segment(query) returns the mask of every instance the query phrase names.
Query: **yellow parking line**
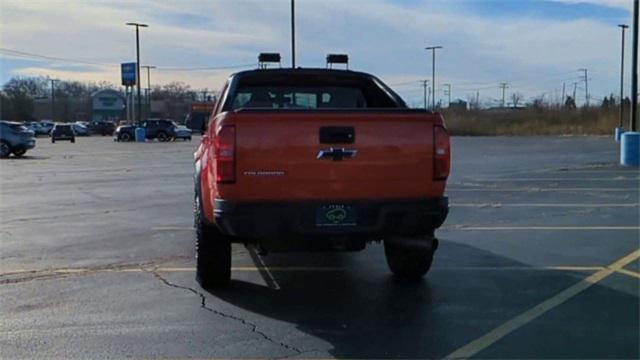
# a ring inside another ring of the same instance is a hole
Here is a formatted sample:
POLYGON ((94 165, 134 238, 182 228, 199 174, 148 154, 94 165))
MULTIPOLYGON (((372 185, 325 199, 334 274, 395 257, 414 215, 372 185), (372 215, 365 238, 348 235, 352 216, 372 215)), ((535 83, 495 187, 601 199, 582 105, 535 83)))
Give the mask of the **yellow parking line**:
POLYGON ((630 276, 635 278, 640 279, 640 273, 633 271, 625 269, 618 269, 617 272, 630 276))
POLYGON ((630 188, 619 188, 621 187, 613 188, 540 188, 534 187, 526 188, 488 188, 449 188, 445 191, 450 192, 547 192, 564 191, 585 192, 589 191, 608 192, 622 192, 639 191, 638 187, 630 188))
POLYGON ((616 271, 618 271, 628 264, 640 258, 640 250, 636 250, 613 263, 609 266, 595 273, 575 284, 519 315, 509 320, 491 331, 456 350, 444 358, 465 359, 473 356, 509 334, 534 320, 549 311, 584 291, 593 285, 601 281, 616 271))
POLYGON ((554 230, 552 231, 561 230, 640 230, 640 226, 465 226, 446 226, 441 229, 450 230, 473 231, 491 231, 514 230, 554 230))
POLYGON ((595 203, 583 203, 585 204, 575 203, 570 204, 564 203, 451 203, 449 207, 461 207, 484 208, 521 207, 548 207, 567 208, 582 207, 591 208, 614 207, 640 207, 640 203, 605 203, 601 204, 595 203))
MULTIPOLYGON (((636 177, 631 178, 625 177, 621 177, 607 178, 578 178, 580 179, 572 178, 507 178, 485 179, 468 179, 462 180, 463 184, 466 180, 466 182, 508 182, 512 181, 515 182, 538 181, 597 181, 636 181, 640 180, 640 178, 636 177)), ((456 182, 453 183, 456 184, 456 182)))

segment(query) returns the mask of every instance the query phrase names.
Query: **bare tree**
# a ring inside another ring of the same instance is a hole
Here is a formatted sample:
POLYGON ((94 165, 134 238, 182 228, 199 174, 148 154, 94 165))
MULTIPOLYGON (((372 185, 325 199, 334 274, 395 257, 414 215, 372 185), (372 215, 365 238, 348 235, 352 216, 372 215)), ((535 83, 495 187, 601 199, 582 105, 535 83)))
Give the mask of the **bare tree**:
POLYGON ((524 96, 520 93, 515 92, 511 94, 511 101, 514 108, 518 107, 519 103, 524 99, 524 96))

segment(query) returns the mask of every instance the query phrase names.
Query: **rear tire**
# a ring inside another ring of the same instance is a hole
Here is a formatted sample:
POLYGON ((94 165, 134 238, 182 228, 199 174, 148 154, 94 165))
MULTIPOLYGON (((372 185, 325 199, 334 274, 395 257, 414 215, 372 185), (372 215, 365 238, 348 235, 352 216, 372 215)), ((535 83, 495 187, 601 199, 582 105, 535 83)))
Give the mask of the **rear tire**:
POLYGON ((14 156, 17 157, 22 157, 26 152, 26 150, 17 150, 13 152, 14 156))
POLYGON ((11 153, 11 149, 10 145, 6 142, 4 141, 0 141, 0 158, 5 158, 9 157, 10 153, 11 153))
POLYGON ((161 131, 159 132, 158 132, 156 136, 159 142, 164 142, 169 141, 170 138, 168 136, 165 132, 161 131))
POLYGON ((404 280, 415 281, 420 280, 429 270, 432 264, 434 254, 437 247, 437 239, 433 238, 419 238, 400 243, 397 239, 384 240, 385 254, 387 263, 392 273, 397 277, 404 280))
POLYGON ((126 142, 131 141, 131 138, 129 134, 127 133, 123 133, 119 135, 119 141, 124 141, 126 142))
POLYGON ((51 143, 55 143, 55 139, 53 137, 51 140, 51 143))
POLYGON ((71 139, 71 143, 75 143, 75 139, 71 139))
POLYGON ((224 235, 215 227, 206 223, 202 211, 199 198, 196 196, 194 200, 194 220, 196 231, 196 279, 201 286, 206 289, 215 288, 220 288, 228 286, 231 278, 231 243, 228 237, 224 235))

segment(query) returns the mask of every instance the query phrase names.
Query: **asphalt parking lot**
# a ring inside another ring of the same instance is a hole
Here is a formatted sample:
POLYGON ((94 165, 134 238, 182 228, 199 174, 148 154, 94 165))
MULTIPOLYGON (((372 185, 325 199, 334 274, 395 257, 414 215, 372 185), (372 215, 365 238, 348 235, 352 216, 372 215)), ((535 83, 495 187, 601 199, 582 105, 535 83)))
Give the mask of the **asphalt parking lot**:
POLYGON ((317 358, 640 358, 640 269, 639 170, 619 167, 617 146, 609 137, 504 137, 453 138, 453 173, 448 190, 452 212, 437 236, 442 240, 431 273, 418 285, 395 282, 387 269, 381 244, 375 244, 356 254, 270 254, 264 258, 242 247, 234 248, 233 283, 230 289, 213 292, 202 290, 194 280, 192 153, 198 141, 169 143, 116 143, 105 137, 78 138, 76 143, 50 143, 42 138, 26 158, 0 161, 0 358, 280 358, 284 357, 317 358))

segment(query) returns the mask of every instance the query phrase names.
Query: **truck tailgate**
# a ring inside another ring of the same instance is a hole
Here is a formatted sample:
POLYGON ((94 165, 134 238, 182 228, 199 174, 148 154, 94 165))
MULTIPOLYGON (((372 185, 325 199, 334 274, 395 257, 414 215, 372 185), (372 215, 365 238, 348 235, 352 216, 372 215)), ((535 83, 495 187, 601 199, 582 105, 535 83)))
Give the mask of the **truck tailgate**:
POLYGON ((220 197, 237 201, 275 201, 397 199, 415 199, 442 196, 446 181, 434 179, 434 125, 442 125, 442 118, 437 114, 401 110, 397 111, 355 111, 351 112, 323 111, 241 111, 224 114, 218 125, 235 125, 236 147, 236 181, 232 184, 221 184, 218 188, 220 197), (324 138, 320 136, 321 130, 325 133, 324 138))

